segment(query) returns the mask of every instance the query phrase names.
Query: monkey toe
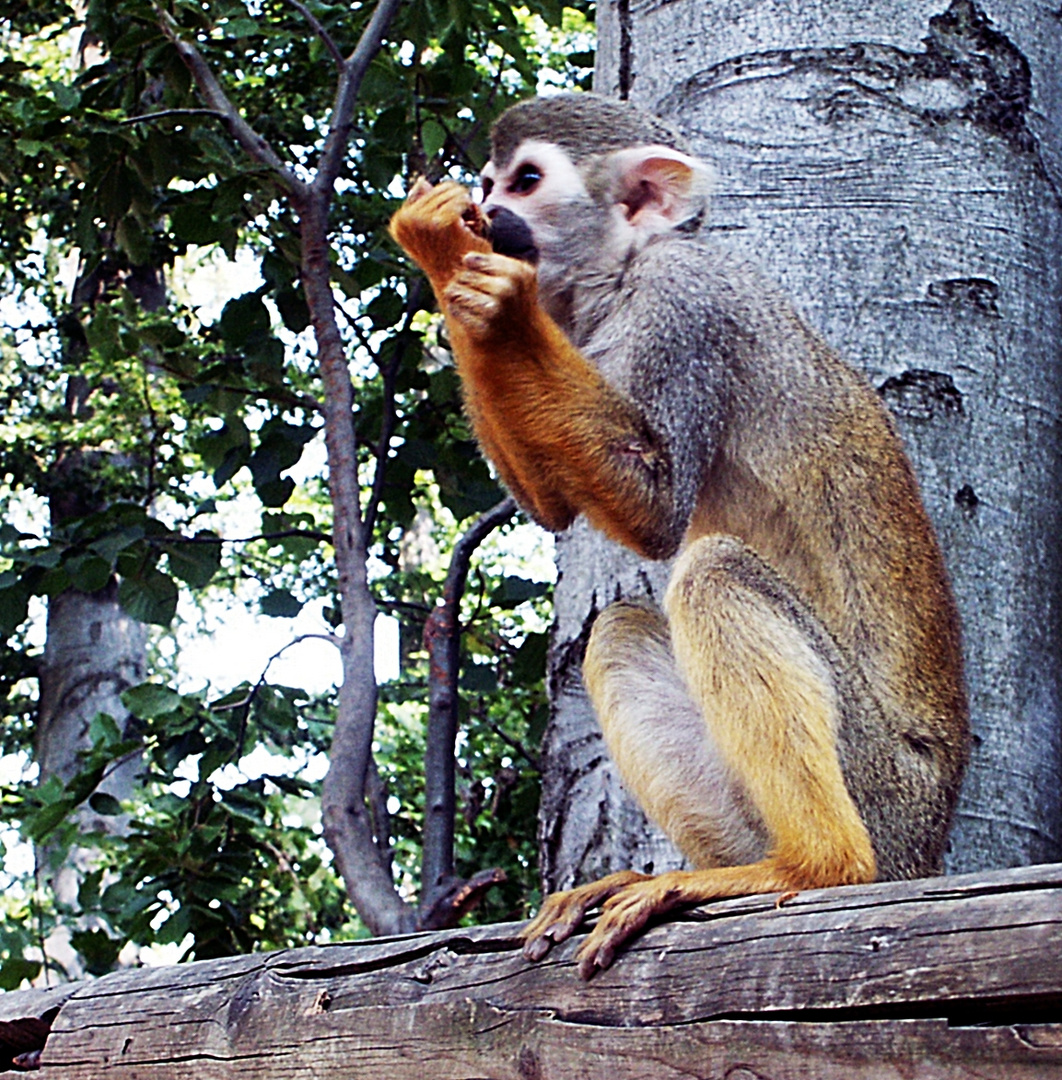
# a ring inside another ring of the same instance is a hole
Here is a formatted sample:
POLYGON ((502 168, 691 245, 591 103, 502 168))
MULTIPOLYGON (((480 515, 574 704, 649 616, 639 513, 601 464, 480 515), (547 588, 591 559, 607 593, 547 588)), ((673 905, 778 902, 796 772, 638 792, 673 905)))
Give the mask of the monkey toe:
POLYGON ((654 914, 667 909, 652 881, 632 884, 608 900, 597 924, 576 954, 579 974, 586 981, 596 972, 610 966, 618 950, 639 933, 654 914))
POLYGON ((545 901, 542 908, 521 934, 524 940, 523 955, 528 959, 534 961, 540 960, 554 944, 559 944, 571 937, 583 920, 589 905, 576 889, 569 892, 551 894, 545 901))

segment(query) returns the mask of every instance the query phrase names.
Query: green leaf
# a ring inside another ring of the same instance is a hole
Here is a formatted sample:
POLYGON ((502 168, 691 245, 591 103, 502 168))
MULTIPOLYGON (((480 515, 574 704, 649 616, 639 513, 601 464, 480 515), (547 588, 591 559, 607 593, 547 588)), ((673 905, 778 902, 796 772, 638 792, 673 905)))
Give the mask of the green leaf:
POLYGON ((259 293, 247 293, 227 302, 222 312, 218 325, 226 342, 237 347, 247 346, 248 342, 269 334, 270 329, 270 320, 269 313, 259 293))
POLYGON ((122 704, 134 715, 146 721, 175 711, 181 706, 182 698, 180 694, 168 687, 153 683, 144 683, 126 690, 121 694, 122 704))
POLYGON ((34 548, 22 549, 18 554, 18 561, 30 566, 36 566, 49 569, 57 567, 62 557, 61 549, 57 546, 45 545, 34 548))
POLYGON ((491 604, 495 606, 509 608, 530 599, 544 595, 550 590, 550 583, 538 582, 518 576, 506 576, 495 589, 491 597, 491 604))
POLYGON ((462 668, 459 683, 461 688, 472 692, 491 693, 498 688, 497 673, 492 665, 485 663, 466 662, 462 668))
POLYGON ((119 586, 118 598, 122 606, 128 613, 139 621, 156 625, 167 626, 171 623, 176 612, 178 593, 177 586, 169 575, 153 569, 144 572, 140 577, 123 579, 119 586))
POLYGON ((510 664, 509 673, 512 680, 520 684, 529 685, 542 678, 545 673, 549 634, 543 632, 528 634, 523 643, 516 652, 510 664))
POLYGON ((204 588, 221 568, 222 544, 216 533, 204 530, 196 534, 195 542, 182 542, 162 545, 167 554, 169 571, 177 578, 193 588, 204 588))
POLYGON ((111 795, 105 792, 96 792, 89 797, 88 803, 92 810, 103 816, 116 816, 122 813, 123 809, 119 801, 111 795))
POLYGON ((299 333, 309 325, 310 319, 309 310, 302 292, 292 288, 280 289, 275 296, 275 302, 285 327, 294 333, 299 333))
POLYGON ((295 489, 294 480, 280 477, 280 473, 296 464, 300 459, 303 447, 316 433, 316 429, 308 425, 299 426, 272 419, 262 427, 258 446, 248 462, 256 492, 265 506, 275 508, 283 506, 295 489))
POLYGON ((64 566, 72 587, 80 592, 87 593, 95 592, 106 586, 111 579, 112 565, 108 560, 94 553, 88 553, 70 557, 65 561, 64 566))
POLYGON ((0 963, 0 989, 7 991, 17 990, 24 981, 30 982, 36 979, 41 970, 41 962, 27 960, 17 957, 9 956, 0 963))
POLYGON ((89 973, 96 976, 101 976, 111 971, 117 962, 118 955, 124 944, 123 940, 111 937, 100 927, 86 930, 76 930, 71 933, 70 941, 73 947, 81 956, 89 973))
POLYGON ((30 590, 23 581, 17 581, 14 585, 4 588, 0 588, 0 634, 4 637, 10 636, 25 620, 28 616, 28 607, 30 590))
POLYGON ((252 19, 248 18, 235 18, 227 21, 222 28, 227 38, 231 39, 252 36, 261 33, 261 29, 257 23, 252 19))
POLYGON ((122 741, 122 734, 114 717, 105 712, 99 712, 89 723, 89 737, 93 745, 114 746, 122 741))
POLYGON ((201 245, 208 245, 219 241, 227 227, 226 223, 220 222, 215 215, 212 207, 200 200, 183 203, 171 210, 170 219, 171 227, 176 236, 190 244, 201 245))
POLYGON ((425 121, 421 128, 421 141, 426 161, 430 162, 443 147, 447 138, 447 131, 441 124, 434 120, 429 119, 425 121))
POLYGON ((394 289, 385 288, 380 290, 377 296, 367 305, 366 312, 372 320, 373 329, 383 329, 391 326, 398 322, 403 313, 405 301, 394 289))
POLYGON ((112 566, 119 553, 143 538, 145 531, 142 525, 130 525, 115 530, 97 538, 88 545, 90 549, 98 554, 112 566))
POLYGON ((302 603, 296 599, 290 591, 282 589, 274 589, 261 599, 260 607, 263 614, 272 617, 284 617, 289 618, 297 616, 303 607, 302 603))
POLYGON ((65 798, 58 801, 44 806, 35 812, 24 817, 23 824, 23 830, 28 839, 37 844, 41 843, 61 824, 65 822, 76 806, 76 802, 70 798, 65 798))

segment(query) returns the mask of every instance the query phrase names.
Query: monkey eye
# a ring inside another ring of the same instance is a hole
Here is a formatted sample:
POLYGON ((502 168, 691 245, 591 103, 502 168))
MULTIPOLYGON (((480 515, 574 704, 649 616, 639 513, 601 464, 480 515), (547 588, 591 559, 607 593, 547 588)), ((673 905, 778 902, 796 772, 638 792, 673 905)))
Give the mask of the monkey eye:
POLYGON ((542 178, 541 172, 537 166, 529 163, 521 165, 508 189, 511 193, 526 194, 533 190, 542 178))
POLYGON ((483 198, 486 199, 490 194, 494 186, 494 180, 488 177, 483 177, 481 180, 481 186, 483 198))

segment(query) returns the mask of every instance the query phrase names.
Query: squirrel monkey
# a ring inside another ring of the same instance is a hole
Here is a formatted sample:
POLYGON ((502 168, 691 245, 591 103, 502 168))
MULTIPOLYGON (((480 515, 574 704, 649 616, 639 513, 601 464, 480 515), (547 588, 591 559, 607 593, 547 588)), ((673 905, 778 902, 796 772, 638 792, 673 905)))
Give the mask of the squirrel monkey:
POLYGON ((391 222, 392 235, 427 274, 445 318, 475 434, 512 494, 546 529, 564 530, 577 515, 647 558, 677 558, 661 610, 646 602, 618 601, 597 617, 586 651, 584 678, 611 752, 628 787, 696 869, 652 876, 624 871, 549 897, 524 933, 524 954, 534 960, 574 933, 588 911, 603 904, 602 915, 578 952, 580 974, 588 978, 655 915, 716 898, 938 874, 967 755, 969 737, 957 616, 942 558, 894 426, 877 394, 803 323, 787 300, 704 234, 709 172, 668 125, 629 104, 579 94, 528 100, 508 110, 495 125, 480 205, 459 184, 418 182, 391 222))

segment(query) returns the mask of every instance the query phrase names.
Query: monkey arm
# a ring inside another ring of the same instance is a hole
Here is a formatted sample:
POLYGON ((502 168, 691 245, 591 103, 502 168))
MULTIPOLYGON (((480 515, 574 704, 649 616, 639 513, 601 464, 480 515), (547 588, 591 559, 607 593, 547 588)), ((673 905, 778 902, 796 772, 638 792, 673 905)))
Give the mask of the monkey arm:
POLYGON ((535 271, 529 264, 494 254, 471 253, 464 257, 464 267, 443 291, 442 302, 476 434, 514 495, 549 529, 563 529, 579 511, 609 536, 648 557, 665 558, 676 551, 686 524, 674 503, 671 454, 637 407, 607 382, 538 303, 535 271))

